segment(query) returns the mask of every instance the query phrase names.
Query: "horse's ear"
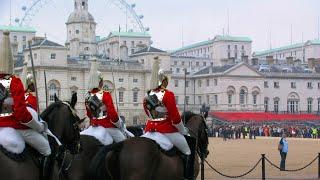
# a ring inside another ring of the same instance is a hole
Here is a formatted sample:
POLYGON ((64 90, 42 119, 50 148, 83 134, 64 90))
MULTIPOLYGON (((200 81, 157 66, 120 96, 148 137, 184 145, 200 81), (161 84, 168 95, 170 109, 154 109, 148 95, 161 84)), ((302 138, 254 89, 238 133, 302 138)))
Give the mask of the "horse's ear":
POLYGON ((59 98, 58 99, 56 92, 54 95, 54 101, 56 102, 60 101, 59 98))
POLYGON ((73 108, 74 108, 77 102, 77 93, 73 93, 71 100, 70 106, 73 108))

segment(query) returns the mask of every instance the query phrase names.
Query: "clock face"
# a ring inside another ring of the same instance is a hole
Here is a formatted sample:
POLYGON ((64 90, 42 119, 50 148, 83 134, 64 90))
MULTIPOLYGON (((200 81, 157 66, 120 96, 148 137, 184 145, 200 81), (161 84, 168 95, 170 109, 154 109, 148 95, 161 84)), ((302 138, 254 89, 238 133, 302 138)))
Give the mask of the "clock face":
POLYGON ((107 80, 103 82, 103 90, 111 92, 113 92, 114 88, 114 84, 110 81, 107 80))

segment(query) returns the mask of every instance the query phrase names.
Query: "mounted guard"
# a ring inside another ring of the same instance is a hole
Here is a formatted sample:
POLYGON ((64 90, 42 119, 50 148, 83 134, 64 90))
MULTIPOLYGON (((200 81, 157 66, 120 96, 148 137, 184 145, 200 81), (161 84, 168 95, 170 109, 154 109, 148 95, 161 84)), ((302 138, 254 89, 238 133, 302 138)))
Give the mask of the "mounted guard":
POLYGON ((156 57, 152 68, 152 72, 150 86, 151 89, 148 91, 144 99, 144 109, 146 113, 149 118, 147 122, 145 130, 146 134, 141 137, 149 138, 154 140, 165 150, 170 150, 173 145, 181 151, 185 156, 183 159, 184 161, 184 177, 189 180, 193 179, 194 165, 194 154, 190 149, 186 139, 184 136, 189 136, 188 129, 184 125, 180 115, 177 108, 174 93, 167 89, 168 83, 169 82, 168 77, 163 70, 159 70, 159 61, 158 57, 156 57))
POLYGON ((13 61, 9 37, 9 32, 5 31, 3 34, 3 45, 1 46, 0 53, 0 145, 9 147, 4 147, 16 153, 21 153, 24 148, 24 144, 22 148, 14 149, 16 148, 10 145, 16 145, 22 147, 18 144, 18 140, 20 144, 25 142, 38 151, 42 156, 43 154, 41 179, 47 179, 49 175, 50 167, 52 161, 50 145, 47 139, 43 134, 47 129, 47 124, 39 119, 37 112, 31 108, 27 106, 25 98, 25 89, 19 77, 13 75, 13 61), (12 132, 12 128, 16 130, 12 132))
POLYGON ((93 136, 97 139, 104 145, 108 145, 114 142, 118 142, 122 141, 126 139, 125 133, 126 129, 123 122, 119 117, 114 106, 111 94, 110 92, 103 90, 103 78, 101 74, 98 70, 98 63, 96 59, 91 62, 91 67, 89 76, 88 91, 85 96, 85 103, 87 115, 90 119, 90 124, 89 128, 81 132, 82 135, 86 135, 93 136))

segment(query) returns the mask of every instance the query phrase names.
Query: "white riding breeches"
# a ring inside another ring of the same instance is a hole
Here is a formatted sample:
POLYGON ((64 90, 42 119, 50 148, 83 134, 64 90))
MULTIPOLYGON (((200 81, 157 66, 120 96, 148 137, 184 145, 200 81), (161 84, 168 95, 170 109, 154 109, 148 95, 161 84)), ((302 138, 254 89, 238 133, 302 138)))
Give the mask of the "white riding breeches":
POLYGON ((30 145, 30 146, 34 148, 40 153, 45 156, 47 156, 51 154, 51 151, 49 143, 45 136, 36 131, 32 129, 28 129, 24 130, 17 130, 22 136, 26 143, 30 145))
POLYGON ((111 135, 112 139, 117 143, 122 141, 126 139, 126 137, 124 135, 120 130, 121 129, 115 128, 106 128, 107 132, 111 135))
POLYGON ((124 140, 126 139, 123 133, 117 128, 105 128, 101 126, 89 126, 89 128, 84 130, 79 134, 83 135, 87 135, 95 137, 98 140, 104 145, 108 145, 113 143, 113 141, 115 142, 119 142, 124 140))
POLYGON ((176 133, 161 133, 164 135, 169 139, 172 144, 180 150, 183 154, 190 155, 191 153, 191 151, 187 142, 184 136, 178 132, 174 132, 176 133))

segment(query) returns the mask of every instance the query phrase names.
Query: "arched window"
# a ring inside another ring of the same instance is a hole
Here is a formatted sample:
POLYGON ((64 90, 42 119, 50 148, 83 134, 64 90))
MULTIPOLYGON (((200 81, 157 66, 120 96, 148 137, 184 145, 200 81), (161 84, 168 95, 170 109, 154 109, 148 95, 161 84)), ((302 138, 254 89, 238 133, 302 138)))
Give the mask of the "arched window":
POLYGON ((48 92, 49 98, 49 102, 52 103, 53 103, 55 99, 54 98, 55 94, 58 98, 60 95, 60 85, 58 81, 54 80, 52 81, 50 81, 49 84, 49 94, 48 92))
POLYGON ((233 97, 235 93, 235 88, 233 86, 229 86, 227 89, 227 95, 228 103, 230 106, 233 102, 233 97))

